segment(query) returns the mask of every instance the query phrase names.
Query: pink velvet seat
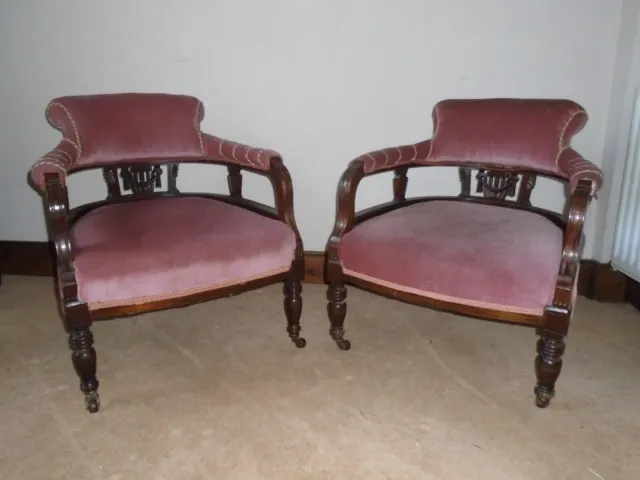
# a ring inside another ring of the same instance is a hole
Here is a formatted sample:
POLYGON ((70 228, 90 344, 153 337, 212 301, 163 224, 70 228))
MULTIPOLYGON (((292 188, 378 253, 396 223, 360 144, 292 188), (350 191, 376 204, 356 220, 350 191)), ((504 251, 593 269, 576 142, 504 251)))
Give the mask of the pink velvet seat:
POLYGON ((75 265, 79 291, 79 299, 88 303, 91 309, 137 304, 189 295, 202 291, 243 283, 290 270, 296 246, 295 233, 284 223, 278 222, 245 209, 216 200, 198 197, 171 197, 107 205, 90 212, 75 223, 71 231, 75 249, 75 265))
POLYGON ((465 202, 444 200, 413 204, 376 217, 354 228, 341 239, 338 248, 345 274, 401 291, 456 303, 516 313, 541 315, 545 306, 552 301, 561 257, 563 232, 547 218, 527 211, 465 202))

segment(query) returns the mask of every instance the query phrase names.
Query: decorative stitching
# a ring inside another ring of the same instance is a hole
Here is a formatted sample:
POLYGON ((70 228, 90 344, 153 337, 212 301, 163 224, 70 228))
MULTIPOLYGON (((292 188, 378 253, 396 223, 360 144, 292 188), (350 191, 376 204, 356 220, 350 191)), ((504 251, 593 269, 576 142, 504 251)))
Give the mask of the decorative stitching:
POLYGON ((435 104, 433 111, 435 115, 435 122, 434 129, 429 148, 429 152, 425 160, 431 159, 434 147, 435 140, 438 134, 440 127, 441 120, 440 117, 439 104, 435 104))
POLYGON ((565 136, 569 126, 572 122, 575 117, 581 114, 586 114, 586 111, 583 109, 577 109, 570 113, 569 117, 565 122, 560 132, 560 136, 558 144, 558 152, 556 156, 555 162, 555 166, 559 169, 559 160, 562 154, 565 150, 569 148, 569 145, 564 145, 565 136))
POLYGON ((58 162, 47 160, 46 161, 46 157, 43 157, 42 159, 38 161, 34 167, 39 167, 43 165, 50 165, 56 167, 56 169, 61 170, 66 174, 67 170, 64 165, 62 165, 58 162))
POLYGON ((199 140, 202 154, 205 155, 205 152, 203 139, 202 132, 200 126, 199 118, 200 114, 200 110, 203 105, 202 101, 198 101, 197 104, 195 116, 194 121, 194 126, 198 135, 199 140))
POLYGON ((384 161, 382 166, 385 167, 387 166, 389 162, 388 149, 383 149, 381 152, 384 157, 384 161))
POLYGON ((265 167, 265 162, 261 160, 262 157, 264 153, 264 149, 259 149, 259 151, 257 155, 259 165, 263 168, 265 167))
POLYGON ((394 147, 398 153, 398 160, 396 161, 396 165, 398 165, 402 163, 403 159, 403 155, 401 150, 400 147, 396 146, 397 147, 394 147))
POLYGON ((375 159, 372 154, 374 152, 370 152, 365 155, 371 160, 370 166, 366 169, 369 171, 374 171, 375 169, 376 164, 375 159))
POLYGON ((60 162, 64 162, 65 166, 69 166, 73 161, 72 157, 65 151, 59 149, 55 149, 42 157, 43 158, 49 158, 60 161, 60 162))
POLYGON ((261 164, 258 158, 255 163, 250 158, 250 152, 256 150, 252 148, 247 146, 237 145, 246 148, 245 157, 245 161, 251 165, 260 168, 261 164))
POLYGON ((78 129, 76 123, 68 109, 62 104, 58 102, 52 102, 49 106, 48 110, 53 106, 59 107, 64 111, 72 125, 75 134, 76 140, 76 144, 74 144, 78 152, 78 156, 80 156, 82 152, 82 146, 79 135, 78 129))
POLYGON ((76 155, 79 156, 80 154, 80 146, 70 139, 66 137, 63 137, 61 141, 61 142, 65 142, 70 144, 74 147, 76 151, 76 155))
POLYGON ((222 160, 223 159, 226 157, 223 154, 222 148, 225 141, 226 140, 222 139, 218 138, 219 142, 219 156, 222 160))

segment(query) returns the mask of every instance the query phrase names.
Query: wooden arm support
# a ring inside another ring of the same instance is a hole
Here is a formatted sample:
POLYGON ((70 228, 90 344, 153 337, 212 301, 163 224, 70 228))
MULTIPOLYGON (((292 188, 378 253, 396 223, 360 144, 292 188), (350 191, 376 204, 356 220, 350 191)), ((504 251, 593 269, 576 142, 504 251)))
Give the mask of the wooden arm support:
POLYGON ((552 304, 546 310, 553 316, 561 312, 567 315, 574 306, 576 285, 578 278, 582 248, 584 240, 583 228, 585 220, 587 208, 594 193, 591 179, 579 180, 571 195, 564 236, 562 258, 552 304))
POLYGON ((280 157, 274 157, 271 160, 269 169, 267 175, 273 187, 275 203, 275 209, 280 220, 287 224, 294 232, 296 236, 296 256, 301 258, 304 254, 301 239, 295 218, 294 209, 294 199, 292 179, 288 170, 280 157))
POLYGON ((69 205, 67 187, 63 184, 59 173, 45 173, 45 190, 46 214, 50 230, 50 237, 54 245, 56 260, 55 258, 59 290, 62 302, 64 306, 78 302, 78 296, 77 283, 75 275, 73 246, 70 235, 69 205))

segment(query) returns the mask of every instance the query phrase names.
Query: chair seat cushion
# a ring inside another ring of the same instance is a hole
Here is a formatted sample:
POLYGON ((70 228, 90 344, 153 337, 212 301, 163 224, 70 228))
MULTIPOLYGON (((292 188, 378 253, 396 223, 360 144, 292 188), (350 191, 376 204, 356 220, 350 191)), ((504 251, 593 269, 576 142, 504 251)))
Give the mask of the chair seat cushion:
POLYGON ((80 300, 88 303, 90 309, 137 304, 178 297, 240 283, 289 271, 297 242, 294 232, 284 223, 224 202, 201 197, 167 197, 107 205, 90 212, 75 222, 71 232, 74 245, 76 274, 80 300))
POLYGON ((563 231, 548 219, 535 213, 510 208, 459 201, 442 201, 438 200, 410 205, 368 220, 357 226, 343 237, 338 246, 340 259, 346 274, 398 290, 448 302, 515 313, 541 315, 545 306, 551 302, 560 265, 563 241, 563 231))

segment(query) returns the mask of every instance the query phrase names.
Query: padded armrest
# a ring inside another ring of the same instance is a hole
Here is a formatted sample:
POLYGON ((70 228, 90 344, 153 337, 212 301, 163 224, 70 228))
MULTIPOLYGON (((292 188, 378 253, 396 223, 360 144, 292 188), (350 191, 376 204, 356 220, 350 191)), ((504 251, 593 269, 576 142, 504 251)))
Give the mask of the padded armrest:
POLYGON ((603 173, 595 164, 585 159, 577 152, 570 148, 566 148, 560 155, 558 159, 558 167, 561 172, 568 177, 570 188, 573 193, 577 185, 580 180, 590 180, 592 185, 591 192, 594 196, 601 187, 603 183, 603 173))
POLYGON ((430 139, 416 144, 386 148, 361 155, 355 159, 363 162, 365 174, 372 174, 376 172, 392 169, 413 163, 420 158, 424 158, 428 155, 430 146, 430 139))
POLYGON ((280 153, 268 149, 256 148, 207 134, 203 134, 203 139, 205 146, 205 155, 208 159, 221 161, 263 171, 267 171, 270 167, 271 159, 276 158, 281 158, 280 153))
POLYGON ((57 147, 45 155, 32 166, 29 173, 30 177, 34 184, 40 191, 44 191, 45 187, 45 174, 50 173, 55 173, 59 174, 60 182, 63 186, 66 182, 67 172, 76 164, 78 155, 76 147, 71 143, 63 139, 57 147))

